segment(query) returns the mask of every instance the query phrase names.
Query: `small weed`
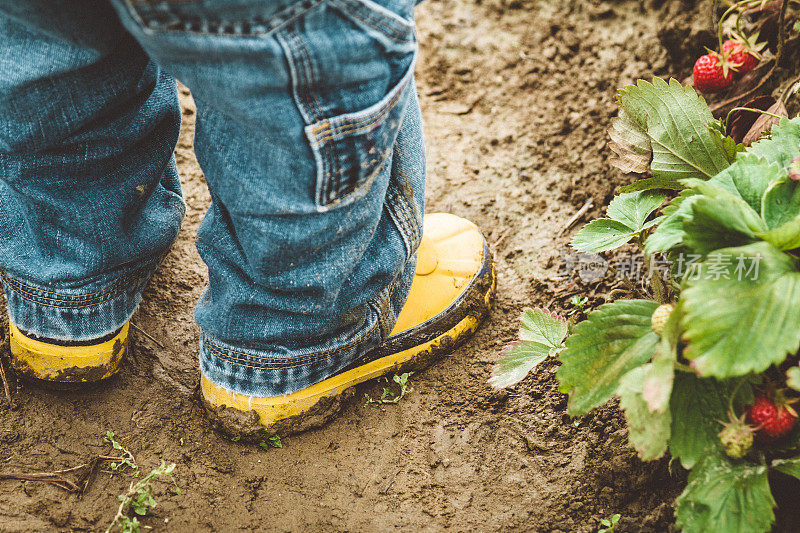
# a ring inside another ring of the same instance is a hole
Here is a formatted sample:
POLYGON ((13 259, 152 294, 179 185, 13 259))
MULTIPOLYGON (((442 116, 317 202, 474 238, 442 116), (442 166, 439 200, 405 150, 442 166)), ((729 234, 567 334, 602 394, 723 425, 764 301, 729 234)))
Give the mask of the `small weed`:
POLYGON ((111 477, 119 473, 121 469, 128 467, 134 477, 138 477, 139 473, 139 468, 132 453, 120 444, 115 438, 116 436, 114 432, 108 430, 104 438, 105 442, 111 445, 115 449, 122 453, 122 459, 118 462, 113 462, 109 463, 109 470, 104 471, 110 473, 111 477))
POLYGON ((176 493, 180 494, 181 492, 172 476, 175 464, 167 464, 162 460, 160 465, 138 481, 131 483, 127 492, 118 496, 120 504, 114 519, 105 531, 109 533, 117 526, 122 533, 140 533, 142 527, 139 523, 138 516, 145 516, 158 504, 152 494, 152 482, 163 476, 168 476, 175 486, 176 493), (127 515, 130 509, 134 514, 133 518, 127 515))
POLYGON ((579 312, 584 312, 588 301, 588 297, 575 295, 571 299, 569 303, 574 307, 568 314, 569 317, 579 312))
POLYGON ((615 528, 621 517, 621 514, 615 514, 609 519, 602 519, 601 522, 602 528, 598 530, 598 533, 615 533, 615 528))
POLYGON ((279 436, 278 435, 274 435, 269 437, 266 441, 260 441, 259 446, 265 450, 268 450, 272 448, 282 448, 283 445, 279 436))
POLYGON ((388 404, 397 404, 401 399, 414 390, 408 382, 409 376, 414 372, 410 372, 399 375, 395 374, 393 378, 394 383, 400 386, 399 394, 395 394, 389 387, 384 387, 380 397, 376 399, 371 398, 368 394, 365 394, 366 400, 365 405, 375 404, 379 405, 388 404))

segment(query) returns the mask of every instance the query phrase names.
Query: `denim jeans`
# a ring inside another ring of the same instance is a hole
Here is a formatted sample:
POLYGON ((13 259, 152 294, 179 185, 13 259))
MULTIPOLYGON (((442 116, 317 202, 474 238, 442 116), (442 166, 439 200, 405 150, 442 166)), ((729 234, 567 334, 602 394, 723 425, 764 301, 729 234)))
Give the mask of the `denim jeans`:
POLYGON ((197 106, 195 149, 213 200, 198 232, 197 247, 209 270, 209 284, 197 304, 195 317, 202 330, 199 348, 200 371, 213 382, 242 395, 271 396, 290 393, 331 376, 387 338, 413 279, 424 204, 425 161, 420 112, 413 75, 417 47, 411 0, 222 0, 218 1, 96 0, 0 0, 0 228, 0 275, 11 321, 29 335, 64 341, 94 340, 115 332, 133 315, 145 284, 176 237, 185 210, 173 153, 181 125, 175 77, 190 88, 197 106))

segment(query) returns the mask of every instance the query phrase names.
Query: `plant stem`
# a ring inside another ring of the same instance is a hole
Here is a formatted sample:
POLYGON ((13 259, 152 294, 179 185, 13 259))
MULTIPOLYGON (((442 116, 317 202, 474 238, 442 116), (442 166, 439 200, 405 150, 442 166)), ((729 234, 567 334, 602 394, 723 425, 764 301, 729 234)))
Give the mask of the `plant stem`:
POLYGON ((733 413, 734 411, 733 406, 734 400, 738 394, 739 390, 746 380, 746 378, 741 378, 735 387, 731 396, 729 399, 729 412, 733 413))
POLYGON ((775 118, 780 119, 785 117, 765 111, 753 108, 745 107, 733 107, 729 112, 726 117, 725 124, 725 131, 728 132, 730 124, 729 123, 733 112, 737 111, 741 111, 754 112, 760 114, 769 116, 775 118))
POLYGON ((660 303, 666 303, 666 299, 667 293, 664 281, 661 277, 660 272, 656 272, 655 269, 652 256, 647 255, 644 251, 644 241, 643 237, 640 233, 636 239, 636 243, 642 252, 650 279, 653 287, 654 298, 660 303))

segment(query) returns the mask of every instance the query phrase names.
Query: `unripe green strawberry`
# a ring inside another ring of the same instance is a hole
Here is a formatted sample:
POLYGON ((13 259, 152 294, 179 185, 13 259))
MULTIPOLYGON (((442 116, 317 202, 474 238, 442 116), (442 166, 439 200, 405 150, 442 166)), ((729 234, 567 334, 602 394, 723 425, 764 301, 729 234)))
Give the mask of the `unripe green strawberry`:
POLYGON ((667 321, 674 308, 674 304, 663 304, 654 311, 651 318, 651 325, 654 332, 660 336, 663 334, 664 328, 667 321))
POLYGON ((749 425, 745 421, 745 415, 739 418, 735 417, 733 413, 729 413, 730 421, 723 424, 723 429, 718 435, 724 451, 727 456, 734 459, 739 459, 745 456, 752 448, 754 441, 755 428, 749 425))

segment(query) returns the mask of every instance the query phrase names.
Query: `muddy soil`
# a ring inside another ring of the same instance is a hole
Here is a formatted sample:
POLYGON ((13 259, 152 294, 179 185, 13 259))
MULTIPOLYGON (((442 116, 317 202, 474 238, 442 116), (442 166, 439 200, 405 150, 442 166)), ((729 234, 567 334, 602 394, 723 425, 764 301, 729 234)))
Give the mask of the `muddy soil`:
MULTIPOLYGON (((324 428, 283 439, 284 448, 268 450, 227 440, 212 431, 192 396, 198 381, 195 352, 199 331, 192 319, 192 307, 208 277, 194 247, 194 235, 209 201, 202 173, 191 150, 195 111, 187 90, 182 96, 185 121, 176 154, 189 210, 178 241, 147 289, 134 321, 132 354, 118 379, 83 392, 52 392, 12 382, 17 408, 0 407, 0 471, 46 471, 70 467, 109 450, 101 437, 111 429, 146 470, 162 461, 173 462, 180 496, 166 484, 157 484, 158 508, 141 522, 157 531, 385 531, 389 530, 436 531, 596 531, 602 518, 619 512, 623 531, 666 531, 672 523, 672 503, 685 481, 681 473, 670 475, 666 461, 643 465, 626 444, 627 435, 618 410, 612 404, 576 421, 565 414, 566 398, 558 392, 552 362, 514 388, 495 394, 485 382, 501 348, 515 338, 521 309, 538 305, 567 313, 572 294, 588 295, 592 306, 603 302, 612 285, 606 281, 590 284, 559 274, 565 247, 576 228, 566 226, 575 213, 590 200, 594 203, 581 221, 598 215, 618 185, 631 180, 609 166, 606 130, 616 111, 615 90, 639 77, 671 73, 676 64, 657 37, 663 21, 688 3, 623 1, 431 0, 417 9, 422 47, 417 76, 425 115, 429 162, 428 211, 448 211, 470 218, 484 229, 497 254, 499 278, 497 306, 488 322, 468 344, 437 365, 410 378, 414 391, 395 406, 365 405, 364 394, 378 396, 384 384, 363 385, 336 421, 324 428)), ((83 498, 37 482, 0 481, 0 531, 104 531, 130 478, 99 473, 83 498)))

